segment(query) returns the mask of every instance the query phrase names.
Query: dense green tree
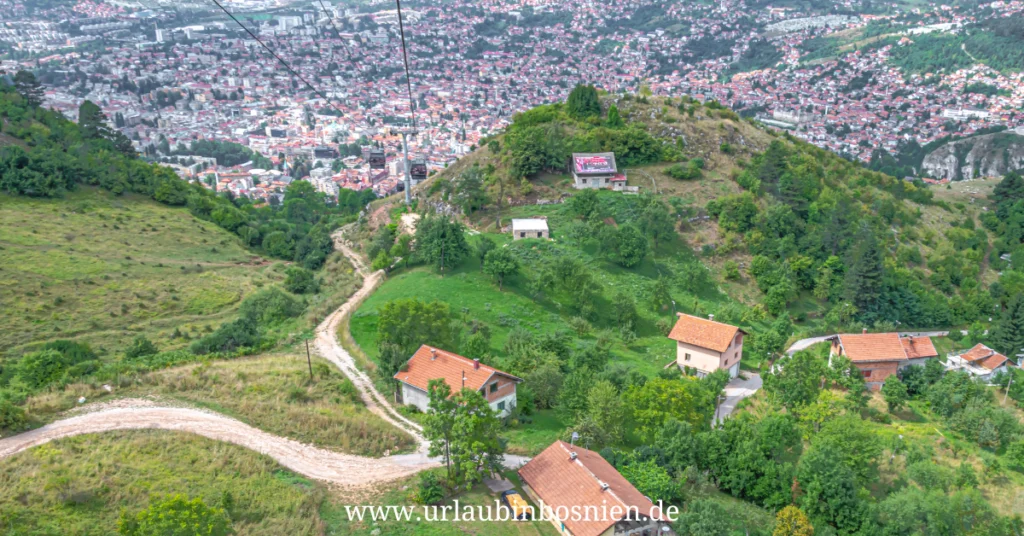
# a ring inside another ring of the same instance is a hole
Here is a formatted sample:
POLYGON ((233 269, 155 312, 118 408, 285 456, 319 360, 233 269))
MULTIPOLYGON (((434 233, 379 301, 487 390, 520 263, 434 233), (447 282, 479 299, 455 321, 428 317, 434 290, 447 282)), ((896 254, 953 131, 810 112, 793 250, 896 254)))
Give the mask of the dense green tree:
POLYGON ((29 106, 41 106, 44 96, 44 90, 36 77, 31 71, 20 70, 15 73, 13 80, 14 86, 16 90, 25 100, 29 106))
POLYGON ((623 439, 625 430, 624 425, 627 421, 626 409, 615 386, 607 380, 598 380, 589 389, 587 397, 588 414, 594 423, 603 433, 606 439, 606 443, 618 443, 623 439))
POLYGON ((468 487, 482 479, 485 474, 502 469, 504 447, 499 435, 501 423, 481 393, 470 389, 464 389, 453 395, 449 386, 444 380, 431 380, 428 385, 429 411, 423 419, 424 437, 430 442, 429 455, 440 456, 446 465, 448 473, 448 485, 454 488, 468 487))
POLYGON ((719 503, 709 499, 698 499, 690 503, 674 524, 675 531, 681 536, 729 536, 731 532, 728 513, 719 503))
POLYGON ((871 322, 877 319, 880 308, 880 300, 882 295, 884 271, 882 249, 875 234, 868 228, 864 228, 858 236, 859 243, 851 251, 845 281, 845 292, 846 300, 854 305, 859 312, 859 316, 866 321, 871 322))
POLYGON ((574 194, 567 202, 568 210, 574 215, 581 218, 586 221, 599 216, 600 206, 597 189, 583 189, 574 194))
POLYGON ((583 119, 600 114, 600 104, 597 91, 593 85, 581 85, 576 86, 570 93, 566 102, 566 108, 570 116, 579 119, 583 119))
POLYGON ((497 279, 499 286, 499 291, 501 291, 505 278, 517 274, 520 268, 519 261, 516 255, 507 248, 498 248, 492 250, 486 254, 483 265, 483 272, 497 279))
POLYGON ((379 344, 390 343, 397 345, 406 356, 411 356, 421 345, 426 344, 444 349, 451 348, 456 338, 452 328, 452 317, 448 303, 439 302, 424 302, 414 298, 393 300, 385 303, 378 312, 377 329, 377 339, 379 344))
POLYGON ((776 371, 765 375, 763 381, 765 391, 778 400, 781 405, 793 411, 797 411, 816 400, 821 387, 822 379, 825 374, 825 364, 810 351, 801 351, 795 353, 792 357, 781 359, 776 362, 776 371))
POLYGON ((287 291, 297 294, 316 293, 318 285, 313 272, 302 267, 292 266, 285 271, 286 275, 284 286, 287 291))
POLYGON ((850 533, 855 532, 860 526, 864 518, 863 506, 857 496, 856 474, 842 462, 842 454, 835 445, 829 443, 821 446, 814 446, 801 458, 797 468, 797 482, 802 493, 799 503, 802 509, 814 519, 821 519, 833 525, 843 532, 850 533))
POLYGON ((707 393, 697 380, 686 378, 671 380, 657 378, 648 381, 642 386, 635 387, 626 392, 625 401, 638 425, 638 432, 648 439, 654 439, 667 421, 673 419, 688 423, 699 431, 705 429, 709 426, 714 408, 713 399, 715 395, 707 393))
POLYGON ((992 347, 1017 361, 1016 355, 1024 354, 1024 295, 1018 294, 1011 299, 1001 314, 992 333, 991 340, 992 347))
POLYGON ((416 231, 416 253, 418 257, 443 273, 446 268, 452 269, 458 266, 469 254, 469 247, 466 241, 462 224, 443 216, 429 216, 418 223, 416 231))
POLYGON ((890 413, 897 411, 904 407, 909 398, 907 387, 897 376, 893 375, 886 379, 881 391, 890 413))
POLYGON ((625 125, 620 115, 618 107, 613 104, 609 106, 607 116, 606 125, 611 128, 619 128, 625 125))

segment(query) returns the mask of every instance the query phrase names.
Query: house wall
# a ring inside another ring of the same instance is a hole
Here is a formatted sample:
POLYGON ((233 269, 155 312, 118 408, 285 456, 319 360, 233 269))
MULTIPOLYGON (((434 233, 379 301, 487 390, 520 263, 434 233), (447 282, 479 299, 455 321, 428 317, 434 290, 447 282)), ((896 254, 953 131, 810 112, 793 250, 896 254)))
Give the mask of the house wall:
POLYGON ((428 412, 429 397, 427 392, 402 382, 401 396, 404 404, 410 404, 415 406, 423 412, 428 412))
MULTIPOLYGON (((557 519, 552 508, 545 503, 543 503, 543 517, 548 520, 554 527, 558 534, 568 536, 573 536, 573 533, 566 528, 557 519)), ((525 493, 536 508, 541 508, 542 501, 532 489, 524 480, 523 489, 525 493)), ((538 519, 542 515, 541 511, 535 512, 534 519, 538 519)), ((610 533, 607 531, 600 536, 610 536, 610 533)))
POLYGON ((573 172, 574 182, 574 186, 576 189, 599 188, 605 188, 611 185, 610 179, 613 175, 604 175, 580 176, 573 172))
MULTIPOLYGON (((677 364, 681 367, 690 366, 708 374, 722 368, 731 369, 741 361, 743 340, 743 333, 738 333, 736 337, 725 351, 720 353, 690 344, 677 341, 677 364), (690 359, 686 361, 686 354, 690 354, 690 359)), ((737 375, 739 369, 735 368, 737 375)))
POLYGON ((888 377, 896 374, 899 368, 899 362, 895 361, 889 362, 876 362, 860 363, 854 362, 854 364, 862 373, 867 386, 870 390, 876 391, 881 389, 888 377))
POLYGON ((516 392, 512 392, 511 394, 489 403, 492 410, 496 411, 499 417, 506 417, 510 412, 512 407, 517 404, 516 392), (499 407, 503 402, 504 406, 500 408, 499 407))
POLYGON ((925 358, 909 359, 905 361, 899 363, 899 369, 901 370, 907 367, 912 366, 925 366, 928 361, 932 359, 937 359, 937 357, 928 357, 930 358, 925 358))
POLYGON ((513 230, 513 239, 518 240, 528 238, 540 238, 545 239, 549 238, 549 231, 523 231, 513 230))

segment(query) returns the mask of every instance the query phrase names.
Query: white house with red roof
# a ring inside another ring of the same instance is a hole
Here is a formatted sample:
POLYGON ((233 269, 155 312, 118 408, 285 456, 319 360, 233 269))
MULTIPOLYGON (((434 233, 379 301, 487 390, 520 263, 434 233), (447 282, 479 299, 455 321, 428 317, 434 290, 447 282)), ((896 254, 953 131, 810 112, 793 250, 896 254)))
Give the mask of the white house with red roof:
POLYGON ((478 359, 471 359, 427 345, 422 345, 394 377, 401 383, 401 397, 404 404, 414 405, 422 411, 427 413, 429 404, 428 385, 431 380, 442 379, 448 384, 453 394, 464 388, 479 391, 489 403, 490 407, 501 416, 507 415, 516 404, 516 385, 523 381, 517 377, 481 363, 478 359))
POLYGON ((989 381, 999 374, 1007 371, 1008 367, 1014 367, 1019 366, 1004 355, 999 353, 983 344, 979 343, 970 349, 955 355, 949 355, 946 365, 947 370, 962 370, 984 381, 989 381))

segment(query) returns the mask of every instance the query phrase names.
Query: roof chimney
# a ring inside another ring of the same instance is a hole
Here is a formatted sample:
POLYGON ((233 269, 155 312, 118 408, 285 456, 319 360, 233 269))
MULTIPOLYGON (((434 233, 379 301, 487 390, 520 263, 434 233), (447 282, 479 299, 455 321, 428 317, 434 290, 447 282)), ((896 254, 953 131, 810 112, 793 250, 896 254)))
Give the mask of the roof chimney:
POLYGON ((577 458, 578 457, 576 452, 574 451, 570 453, 570 461, 575 461, 577 458))
POLYGON ((607 491, 609 488, 610 487, 608 483, 604 482, 601 482, 601 490, 603 491, 607 491))
POLYGON ((710 314, 709 313, 708 318, 710 321, 714 321, 714 314, 710 314))
POLYGON ((430 350, 431 356, 431 361, 435 360, 437 356, 437 351, 435 348, 431 348, 430 350))
POLYGON ((474 359, 474 369, 479 369, 480 365, 480 362, 478 358, 476 359, 474 359))
POLYGON ((913 343, 914 337, 912 334, 908 336, 910 342, 913 343))
POLYGON ((867 328, 862 328, 862 334, 867 334, 868 332, 867 328))

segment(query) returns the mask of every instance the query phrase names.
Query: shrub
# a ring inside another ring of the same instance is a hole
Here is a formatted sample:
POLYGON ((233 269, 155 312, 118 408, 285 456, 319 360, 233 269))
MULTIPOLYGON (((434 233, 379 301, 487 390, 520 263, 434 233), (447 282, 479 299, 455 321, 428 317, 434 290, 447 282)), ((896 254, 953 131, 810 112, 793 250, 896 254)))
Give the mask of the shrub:
POLYGON ((200 355, 218 352, 230 352, 244 347, 253 348, 257 347, 262 341, 255 321, 250 318, 244 317, 223 325, 214 332, 198 340, 191 345, 190 350, 195 354, 200 355))
POLYGON ((157 354, 158 353, 158 349, 153 343, 143 336, 138 336, 133 341, 133 342, 126 352, 125 357, 130 359, 157 354))
POLYGON ((302 312, 304 307, 301 301, 283 292, 277 288, 270 288, 251 295, 242 302, 239 311, 242 317, 249 318, 262 326, 272 324, 288 318, 298 317, 302 312))
POLYGON ((444 499, 445 495, 444 488, 441 477, 435 471, 423 471, 420 475, 416 496, 417 502, 425 505, 438 504, 444 499))
POLYGON ((188 499, 183 495, 177 494, 151 503, 149 507, 131 517, 127 512, 122 512, 117 524, 118 535, 126 536, 225 536, 232 534, 230 518, 223 509, 207 506, 201 498, 188 499))
POLYGON ((26 421, 26 413, 24 409, 14 404, 10 400, 0 400, 0 429, 5 429, 16 430, 22 428, 26 421))
POLYGON ((286 278, 284 282, 285 289, 293 293, 297 294, 316 293, 318 289, 317 281, 313 272, 304 268, 296 267, 289 267, 286 271, 286 278))

